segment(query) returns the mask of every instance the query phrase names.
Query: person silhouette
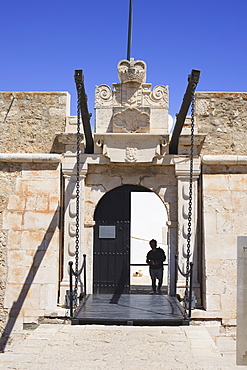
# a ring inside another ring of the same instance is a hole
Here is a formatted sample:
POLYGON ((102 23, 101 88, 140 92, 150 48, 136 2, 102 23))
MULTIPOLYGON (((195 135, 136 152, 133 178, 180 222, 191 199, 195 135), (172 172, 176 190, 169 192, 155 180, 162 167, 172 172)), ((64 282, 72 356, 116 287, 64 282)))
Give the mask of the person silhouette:
POLYGON ((152 282, 152 292, 149 294, 161 294, 161 289, 163 281, 163 263, 166 259, 166 257, 165 253, 163 249, 159 247, 157 247, 157 242, 154 238, 149 242, 151 249, 147 254, 146 258, 146 262, 150 267, 149 266, 149 271, 152 282), (158 279, 158 287, 156 292, 156 290, 156 279, 158 279))

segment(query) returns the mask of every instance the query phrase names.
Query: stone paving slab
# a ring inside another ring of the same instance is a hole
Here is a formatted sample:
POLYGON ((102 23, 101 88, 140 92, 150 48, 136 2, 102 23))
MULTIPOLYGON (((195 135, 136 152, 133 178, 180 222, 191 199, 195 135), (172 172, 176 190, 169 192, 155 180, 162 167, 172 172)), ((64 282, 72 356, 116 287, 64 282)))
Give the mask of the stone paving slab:
POLYGON ((45 370, 68 369, 72 370, 91 369, 134 369, 139 368, 144 369, 182 369, 198 370, 233 369, 247 369, 244 365, 239 367, 235 365, 235 352, 223 356, 219 351, 205 326, 150 327, 89 325, 73 326, 66 324, 42 324, 33 331, 25 331, 14 334, 5 348, 5 352, 0 354, 0 369, 16 369, 21 370, 30 369, 45 370))

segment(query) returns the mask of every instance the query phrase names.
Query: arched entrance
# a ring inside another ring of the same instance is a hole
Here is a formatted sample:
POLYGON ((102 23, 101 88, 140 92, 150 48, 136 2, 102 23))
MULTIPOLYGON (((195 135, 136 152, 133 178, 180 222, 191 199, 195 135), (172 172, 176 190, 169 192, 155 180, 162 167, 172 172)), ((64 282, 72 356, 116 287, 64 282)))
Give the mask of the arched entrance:
POLYGON ((94 231, 93 289, 93 292, 103 294, 126 293, 130 293, 130 285, 150 285, 147 266, 141 266, 145 264, 145 258, 146 254, 149 249, 148 242, 151 238, 156 238, 159 244, 163 247, 162 240, 167 239, 164 235, 165 231, 158 218, 162 218, 165 226, 167 219, 167 214, 164 205, 157 195, 145 187, 134 185, 124 185, 110 191, 103 196, 96 207, 94 218, 95 222, 94 231), (161 216, 157 207, 156 200, 161 203, 162 209, 164 213, 161 216))
POLYGON ((167 224, 168 218, 166 209, 159 196, 153 192, 144 193, 142 192, 133 192, 131 195, 131 218, 130 241, 130 280, 131 292, 136 293, 144 293, 150 292, 150 283, 149 266, 146 265, 146 256, 150 249, 149 242, 152 238, 157 240, 157 246, 162 248, 166 255, 167 259, 164 265, 163 287, 162 292, 167 293, 168 277, 168 261, 169 255, 167 239, 167 224))

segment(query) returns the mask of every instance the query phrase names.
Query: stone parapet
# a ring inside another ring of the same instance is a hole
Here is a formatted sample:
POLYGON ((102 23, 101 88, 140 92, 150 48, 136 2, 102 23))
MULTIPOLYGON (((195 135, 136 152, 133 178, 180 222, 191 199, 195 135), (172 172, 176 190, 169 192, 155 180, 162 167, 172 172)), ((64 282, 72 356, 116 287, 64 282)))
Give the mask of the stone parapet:
POLYGON ((56 141, 56 131, 64 132, 67 118, 69 114, 70 97, 67 92, 0 92, 0 118, 1 122, 0 129, 0 135, 1 139, 0 146, 0 152, 9 153, 63 153, 63 146, 56 141))
POLYGON ((195 95, 195 110, 196 122, 199 132, 208 133, 202 148, 202 154, 220 154, 224 153, 226 155, 232 154, 245 155, 247 141, 246 136, 247 114, 247 93, 245 92, 196 92, 195 95))

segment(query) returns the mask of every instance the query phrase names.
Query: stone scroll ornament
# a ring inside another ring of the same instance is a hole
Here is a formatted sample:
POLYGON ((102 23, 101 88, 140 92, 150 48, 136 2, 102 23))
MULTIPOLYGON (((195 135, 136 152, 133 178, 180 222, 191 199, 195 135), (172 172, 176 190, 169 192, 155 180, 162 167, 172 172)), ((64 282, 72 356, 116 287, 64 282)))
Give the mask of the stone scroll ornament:
POLYGON ((153 91, 151 91, 151 93, 147 95, 145 93, 145 106, 155 107, 164 108, 168 109, 168 86, 158 85, 154 87, 153 91))
POLYGON ((96 85, 95 96, 95 101, 96 105, 112 106, 113 104, 113 98, 114 100, 113 94, 111 89, 108 85, 104 84, 103 85, 97 86, 96 85))

